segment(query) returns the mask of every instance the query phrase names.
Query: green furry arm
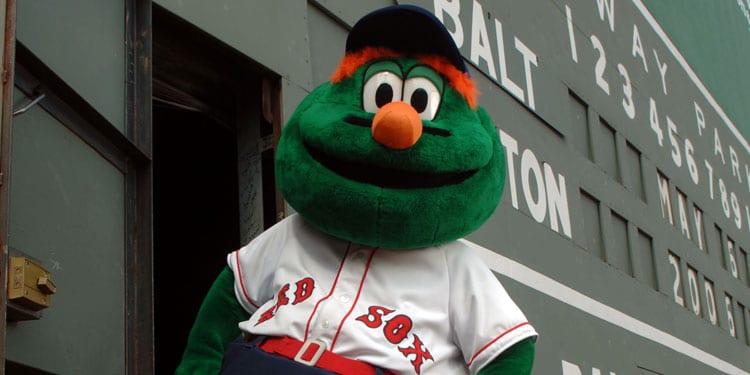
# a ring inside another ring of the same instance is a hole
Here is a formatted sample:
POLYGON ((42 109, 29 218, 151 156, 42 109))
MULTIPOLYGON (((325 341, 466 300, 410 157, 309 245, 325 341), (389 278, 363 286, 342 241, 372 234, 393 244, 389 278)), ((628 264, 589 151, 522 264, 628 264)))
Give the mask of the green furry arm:
POLYGON ((532 338, 528 338, 517 343, 502 353, 478 372, 478 375, 525 375, 530 374, 533 364, 535 349, 534 343, 532 338))
POLYGON ((201 306, 189 335, 187 345, 180 364, 176 370, 176 375, 189 374, 219 374, 225 349, 230 342, 239 336, 240 332, 238 323, 248 319, 249 315, 241 306, 234 295, 234 279, 232 271, 227 267, 219 275, 210 289, 201 306))

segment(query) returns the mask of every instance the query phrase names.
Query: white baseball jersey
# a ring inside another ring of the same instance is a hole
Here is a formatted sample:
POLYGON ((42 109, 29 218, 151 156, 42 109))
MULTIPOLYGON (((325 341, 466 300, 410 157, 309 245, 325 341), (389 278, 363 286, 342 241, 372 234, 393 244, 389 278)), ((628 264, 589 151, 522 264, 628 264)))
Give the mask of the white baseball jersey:
POLYGON ((536 336, 535 331, 492 273, 467 245, 457 241, 430 248, 396 251, 359 245, 326 235, 310 226, 294 214, 263 233, 246 246, 228 256, 228 263, 234 273, 236 297, 252 317, 239 325, 242 330, 258 335, 289 336, 302 341, 315 339, 323 342, 334 353, 402 374, 424 373, 447 374, 475 373, 506 349, 523 339, 536 336))

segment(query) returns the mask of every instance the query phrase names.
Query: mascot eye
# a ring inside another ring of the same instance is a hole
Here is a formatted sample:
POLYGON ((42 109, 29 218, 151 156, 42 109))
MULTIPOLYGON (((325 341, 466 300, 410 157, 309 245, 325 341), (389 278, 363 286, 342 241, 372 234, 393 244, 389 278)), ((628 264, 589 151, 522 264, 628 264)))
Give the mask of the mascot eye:
POLYGON ((367 80, 364 86, 362 97, 363 107, 365 111, 372 113, 377 112, 379 108, 390 102, 401 100, 402 96, 403 81, 400 77, 393 73, 388 71, 383 71, 375 74, 367 80))
POLYGON ((433 120, 439 108, 441 99, 441 94, 436 85, 428 79, 423 77, 414 77, 406 80, 404 87, 404 101, 410 104, 419 114, 423 120, 433 120))

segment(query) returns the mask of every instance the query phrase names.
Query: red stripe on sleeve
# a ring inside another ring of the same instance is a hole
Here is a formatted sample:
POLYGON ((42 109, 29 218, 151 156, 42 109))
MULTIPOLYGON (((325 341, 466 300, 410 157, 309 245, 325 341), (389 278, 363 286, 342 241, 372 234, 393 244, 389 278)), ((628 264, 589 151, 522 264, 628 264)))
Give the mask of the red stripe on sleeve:
POLYGON ((245 299, 250 304, 257 309, 259 307, 253 303, 248 294, 245 287, 244 281, 242 277, 241 267, 239 259, 239 251, 238 249, 235 253, 235 260, 237 268, 237 274, 239 278, 240 285, 245 299))
POLYGON ((502 333, 487 344, 481 348, 472 356, 470 360, 466 365, 470 367, 474 360, 485 350, 506 335, 515 330, 521 327, 529 324, 529 322, 525 322, 517 325, 509 329, 502 333))

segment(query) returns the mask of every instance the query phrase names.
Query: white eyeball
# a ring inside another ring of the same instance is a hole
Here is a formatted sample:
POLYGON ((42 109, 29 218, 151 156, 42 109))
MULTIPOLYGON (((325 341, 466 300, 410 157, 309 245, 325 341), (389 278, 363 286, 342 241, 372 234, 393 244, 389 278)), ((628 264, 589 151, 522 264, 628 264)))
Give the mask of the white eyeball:
POLYGON ((388 103, 396 101, 401 101, 402 96, 403 82, 399 76, 389 71, 382 71, 371 76, 364 85, 362 97, 363 108, 366 112, 375 113, 383 106, 388 103))
POLYGON ((433 120, 440 106, 441 97, 441 93, 433 82, 426 78, 420 77, 408 78, 404 85, 403 101, 411 105, 418 113, 423 120, 433 120))

